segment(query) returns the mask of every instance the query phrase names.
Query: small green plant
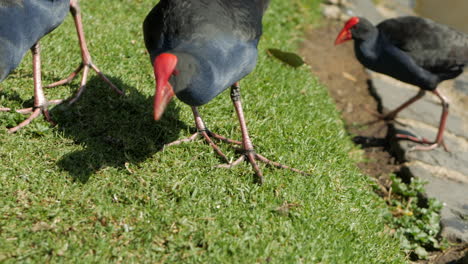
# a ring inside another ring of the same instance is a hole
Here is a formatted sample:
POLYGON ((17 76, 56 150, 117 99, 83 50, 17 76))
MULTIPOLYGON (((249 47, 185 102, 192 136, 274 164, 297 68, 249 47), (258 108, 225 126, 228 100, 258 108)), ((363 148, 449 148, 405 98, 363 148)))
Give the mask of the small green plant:
POLYGON ((440 212, 443 206, 441 202, 433 198, 426 199, 421 195, 424 191, 424 185, 427 183, 418 178, 412 178, 409 184, 404 183, 402 180, 394 175, 390 175, 392 182, 387 201, 390 210, 387 219, 390 226, 395 231, 394 235, 400 239, 403 250, 409 254, 414 253, 419 259, 426 259, 428 255, 427 250, 442 249, 441 240, 437 237, 440 231, 440 212))

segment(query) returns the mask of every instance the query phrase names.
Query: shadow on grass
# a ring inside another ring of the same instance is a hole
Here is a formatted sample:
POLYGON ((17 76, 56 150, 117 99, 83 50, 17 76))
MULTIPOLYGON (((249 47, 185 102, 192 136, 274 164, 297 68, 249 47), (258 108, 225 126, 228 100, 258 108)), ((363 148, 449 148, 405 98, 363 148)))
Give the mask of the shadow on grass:
POLYGON ((109 167, 125 168, 125 162, 136 163, 141 162, 162 149, 163 145, 177 139, 179 131, 188 127, 179 120, 179 110, 174 103, 169 104, 162 120, 158 122, 154 121, 152 111, 153 97, 144 95, 132 87, 124 83, 119 78, 109 78, 116 86, 126 91, 126 96, 120 96, 115 93, 98 78, 94 77, 87 83, 87 89, 79 100, 72 106, 56 107, 52 112, 55 121, 65 136, 73 139, 76 143, 84 146, 84 150, 77 151, 67 154, 57 163, 61 169, 68 171, 75 180, 85 183, 89 180, 90 175, 104 167, 109 167))
POLYGON ((23 101, 21 97, 16 91, 12 91, 8 92, 0 90, 0 98, 3 98, 10 101, 14 101, 21 102, 23 101))

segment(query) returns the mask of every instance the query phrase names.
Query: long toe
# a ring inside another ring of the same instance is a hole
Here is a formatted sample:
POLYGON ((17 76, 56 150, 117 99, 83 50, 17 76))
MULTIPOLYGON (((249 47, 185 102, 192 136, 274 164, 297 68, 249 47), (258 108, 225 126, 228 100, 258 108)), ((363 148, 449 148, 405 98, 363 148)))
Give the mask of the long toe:
POLYGON ((52 119, 48 110, 48 106, 53 105, 59 104, 63 102, 63 100, 59 99, 57 100, 52 100, 47 102, 46 106, 34 107, 27 108, 16 110, 15 111, 22 114, 30 114, 30 116, 26 119, 16 126, 9 129, 8 130, 9 133, 14 133, 28 125, 35 119, 41 115, 42 113, 44 117, 51 125, 55 126, 56 124, 52 119))
POLYGON ((52 88, 70 83, 78 74, 82 69, 83 69, 84 65, 82 62, 75 71, 74 71, 66 78, 53 83, 46 86, 43 87, 45 88, 52 88))
POLYGON ((190 142, 196 139, 199 135, 199 133, 197 132, 186 138, 178 140, 168 143, 163 146, 163 150, 168 147, 182 144, 183 143, 190 142))
MULTIPOLYGON (((440 142, 429 143, 429 145, 418 145, 413 147, 408 151, 429 151, 437 148, 438 147, 442 146, 446 152, 451 152, 443 140, 440 142)), ((427 142, 423 142, 422 144, 428 144, 427 142)), ((418 142, 416 143, 420 143, 422 142, 418 142)))
POLYGON ((10 133, 14 133, 21 129, 22 128, 30 124, 33 120, 41 115, 42 111, 42 109, 40 108, 36 108, 28 118, 16 126, 12 128, 8 129, 9 134, 10 133))

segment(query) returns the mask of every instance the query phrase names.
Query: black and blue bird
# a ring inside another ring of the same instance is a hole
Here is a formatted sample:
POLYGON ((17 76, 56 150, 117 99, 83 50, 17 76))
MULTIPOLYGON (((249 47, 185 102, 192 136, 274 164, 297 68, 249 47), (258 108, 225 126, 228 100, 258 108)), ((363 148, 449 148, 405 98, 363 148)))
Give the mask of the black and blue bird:
POLYGON ((349 40, 354 40, 354 48, 356 57, 365 67, 377 72, 390 76, 403 82, 411 84, 420 88, 420 92, 405 102, 400 107, 380 117, 386 121, 394 119, 399 112, 424 96, 426 91, 430 91, 440 99, 443 108, 436 139, 432 141, 398 133, 397 137, 429 145, 424 147, 420 146, 414 149, 429 150, 441 145, 447 150, 443 140, 443 133, 445 129, 449 108, 449 102, 437 87, 443 81, 455 78, 461 74, 468 63, 468 35, 457 31, 445 25, 437 23, 429 19, 412 16, 406 16, 386 20, 375 26, 363 17, 351 17, 336 38, 335 45, 342 43, 349 40))
MULTIPOLYGON (((46 87, 52 87, 70 82, 83 68, 83 76, 77 94, 70 102, 76 101, 84 89, 87 80, 87 76, 90 68, 96 71, 100 77, 109 84, 112 88, 121 93, 100 71, 91 61, 91 57, 87 48, 82 27, 82 23, 78 0, 0 0, 0 82, 4 80, 19 64, 29 49, 33 53, 34 103, 34 107, 23 109, 16 111, 22 113, 32 113, 30 117, 14 128, 9 129, 9 132, 14 132, 25 126, 42 113, 48 121, 51 121, 48 111, 48 105, 61 103, 64 100, 53 100, 49 101, 45 98, 41 81, 40 47, 39 42, 43 37, 52 31, 63 22, 69 10, 74 18, 81 50, 82 61, 78 68, 67 78, 46 87)), ((0 111, 10 111, 10 108, 0 108, 0 111)))
MULTIPOLYGON (((161 0, 148 14, 143 25, 145 43, 153 65, 156 82, 156 88, 154 100, 154 117, 156 121, 160 119, 167 105, 174 95, 180 100, 191 107, 194 115, 197 130, 215 150, 220 155, 228 162, 227 158, 213 142, 210 138, 241 144, 244 154, 236 161, 228 165, 230 166, 240 163, 246 158, 252 165, 259 181, 263 181, 262 173, 257 165, 256 159, 280 167, 284 166, 270 161, 255 152, 247 130, 240 99, 239 81, 251 72, 256 66, 258 54, 257 46, 262 34, 262 20, 264 13, 268 6, 270 0, 161 0), (207 103, 229 87, 231 87, 231 97, 240 123, 242 135, 242 142, 227 139, 208 130, 198 112, 198 107, 207 103)), ((175 144, 196 138, 197 132, 188 139, 170 143, 175 144)))

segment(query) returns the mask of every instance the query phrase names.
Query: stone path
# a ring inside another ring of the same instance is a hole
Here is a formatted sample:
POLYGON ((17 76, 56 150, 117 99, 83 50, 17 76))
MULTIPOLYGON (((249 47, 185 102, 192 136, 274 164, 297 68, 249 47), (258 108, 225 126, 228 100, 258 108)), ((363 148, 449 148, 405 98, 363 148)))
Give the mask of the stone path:
MULTIPOLYGON (((407 141, 393 140, 392 147, 399 160, 404 162, 403 172, 410 176, 419 178, 429 181, 425 189, 428 197, 434 197, 446 204, 442 211, 442 235, 454 242, 468 242, 468 72, 453 81, 447 81, 441 84, 440 90, 450 101, 450 110, 446 132, 444 136, 445 141, 451 152, 445 152, 442 147, 431 151, 409 151, 415 144, 407 141)), ((416 135, 425 137, 431 140, 435 138, 442 108, 438 99, 428 92, 423 98, 399 114, 397 120, 403 125, 395 123, 390 133, 405 131, 416 135)), ((418 88, 399 82, 389 77, 369 71, 374 92, 379 99, 384 112, 392 110, 418 92, 418 88)), ((348 15, 365 16, 375 24, 389 17, 412 14, 411 8, 405 4, 409 1, 396 0, 388 1, 386 7, 375 7, 371 0, 349 0, 349 4, 342 7, 343 11, 348 15)))

